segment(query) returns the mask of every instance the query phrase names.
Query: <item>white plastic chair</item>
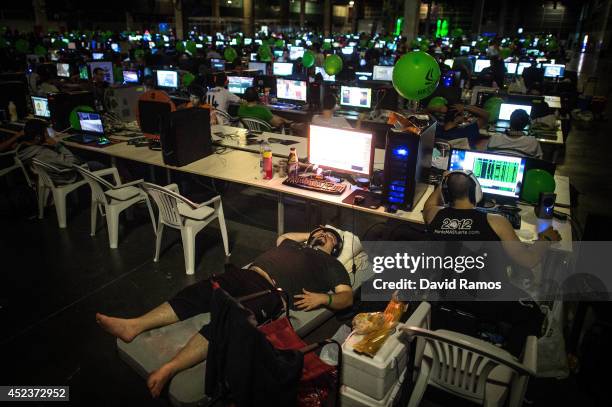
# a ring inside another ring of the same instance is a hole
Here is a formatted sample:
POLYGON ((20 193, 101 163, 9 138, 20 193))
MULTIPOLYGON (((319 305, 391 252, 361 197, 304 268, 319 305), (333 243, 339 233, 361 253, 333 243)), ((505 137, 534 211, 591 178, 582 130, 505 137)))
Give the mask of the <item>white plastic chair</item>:
MULTIPOLYGON (((504 406, 509 395, 508 407, 518 407, 522 405, 529 378, 536 375, 537 351, 537 339, 534 335, 527 338, 521 361, 506 351, 492 344, 460 333, 444 330, 433 331, 415 326, 400 327, 407 341, 417 338, 425 341, 424 354, 421 360, 420 368, 408 406, 417 407, 420 403, 427 386, 429 384, 457 396, 485 406, 504 406)), ((419 350, 417 345, 417 360, 419 350)))
POLYGON ((159 257, 164 225, 180 230, 183 246, 186 270, 186 274, 191 275, 195 273, 195 235, 213 220, 218 218, 226 257, 230 255, 229 251, 227 230, 220 195, 200 204, 195 203, 180 195, 177 184, 173 184, 163 187, 146 182, 141 185, 154 200, 158 206, 159 214, 156 238, 156 247, 154 261, 158 261, 159 257))
POLYGON ((7 167, 0 169, 0 177, 4 176, 16 170, 21 170, 27 182, 28 186, 33 187, 34 184, 31 180, 30 175, 26 169, 22 162, 17 155, 17 150, 12 150, 6 152, 0 153, 0 157, 3 156, 12 156, 13 160, 13 164, 7 167))
POLYGON ((217 118, 218 124, 227 125, 232 125, 235 121, 235 119, 231 117, 228 113, 222 110, 218 109, 214 109, 213 111, 217 118))
POLYGON ((138 203, 145 202, 149 212, 154 233, 156 232, 155 219, 148 195, 139 186, 144 180, 138 180, 123 184, 121 182, 117 168, 113 167, 94 172, 92 172, 82 167, 76 166, 74 167, 88 183, 91 189, 92 194, 91 203, 91 230, 90 235, 95 237, 98 211, 98 208, 104 208, 104 212, 106 219, 110 248, 113 249, 117 248, 118 244, 119 217, 121 212, 138 203), (111 175, 113 176, 114 184, 101 177, 111 175))
POLYGON ((52 194, 57 216, 59 228, 66 228, 66 196, 80 187, 87 184, 85 180, 77 180, 72 183, 64 185, 55 185, 48 172, 54 172, 60 174, 75 171, 71 168, 61 169, 49 164, 43 162, 34 158, 32 161, 32 166, 34 171, 38 177, 36 187, 38 202, 38 218, 42 220, 44 213, 44 209, 48 200, 50 191, 52 194))
POLYGON ((251 131, 256 131, 261 132, 265 131, 268 132, 272 131, 272 126, 268 123, 264 121, 254 118, 241 118, 240 121, 244 127, 251 131))

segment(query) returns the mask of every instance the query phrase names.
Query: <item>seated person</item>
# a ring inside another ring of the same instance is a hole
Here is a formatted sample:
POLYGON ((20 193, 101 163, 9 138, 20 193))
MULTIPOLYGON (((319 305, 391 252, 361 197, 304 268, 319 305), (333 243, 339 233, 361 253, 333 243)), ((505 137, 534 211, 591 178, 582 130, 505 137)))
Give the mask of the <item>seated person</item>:
POLYGON ((540 94, 540 93, 544 79, 544 70, 540 68, 537 68, 537 63, 536 59, 531 61, 531 66, 524 69, 522 75, 528 94, 540 94))
POLYGON ((525 110, 519 109, 513 111, 510 117, 510 128, 503 134, 496 134, 492 135, 488 142, 487 149, 494 151, 506 152, 511 154, 541 159, 543 155, 539 141, 534 137, 528 136, 524 130, 530 122, 529 116, 525 110))
MULTIPOLYGON (((288 233, 277 238, 277 246, 260 255, 247 270, 229 264, 224 273, 215 277, 215 281, 231 296, 239 297, 277 287, 281 288, 288 294, 291 308, 307 311, 322 307, 339 310, 352 306, 353 296, 347 271, 337 259, 342 243, 341 237, 332 229, 318 228, 311 233, 288 233)), ((96 314, 96 320, 103 329, 128 343, 144 331, 174 323, 210 311, 210 299, 212 292, 211 279, 206 279, 185 288, 167 302, 139 317, 127 319, 110 317, 100 313, 96 314)), ((156 398, 172 376, 206 359, 208 348, 209 329, 207 324, 169 361, 149 376, 147 384, 152 396, 156 398)), ((277 315, 284 307, 277 295, 269 295, 243 304, 254 312, 259 324, 277 315)))
MULTIPOLYGON (((317 125, 341 128, 346 128, 351 129, 352 127, 350 123, 345 118, 334 116, 334 111, 337 105, 337 100, 335 95, 331 93, 326 93, 323 98, 323 104, 321 113, 312 117, 312 124, 317 125)), ((355 127, 360 128, 362 116, 360 115, 355 127)))
POLYGON ((435 117, 438 122, 436 129, 436 139, 451 140, 464 138, 468 139, 470 146, 475 146, 480 136, 479 130, 487 126, 489 117, 489 113, 485 110, 476 106, 468 105, 456 104, 449 107, 443 103, 433 103, 435 99, 445 99, 443 98, 433 98, 426 109, 435 117))
POLYGON ((291 122, 272 113, 268 107, 260 103, 259 99, 259 95, 256 87, 250 87, 246 89, 244 96, 245 96, 246 104, 241 104, 238 113, 238 118, 253 118, 261 120, 269 124, 273 127, 280 127, 286 124, 290 124, 291 122))
MULTIPOLYGON (((63 185, 72 183, 76 181, 78 174, 72 169, 73 165, 78 165, 84 162, 66 148, 60 140, 50 136, 47 129, 48 124, 44 121, 37 119, 31 119, 24 125, 24 134, 21 139, 21 142, 17 148, 17 156, 25 163, 29 163, 33 158, 53 166, 59 169, 70 169, 70 171, 60 173, 54 172, 49 172, 49 175, 54 183, 58 185, 63 185)), ((92 172, 104 168, 104 165, 95 161, 88 161, 87 165, 92 172)))
POLYGON ((196 107, 199 108, 206 109, 210 111, 210 121, 211 125, 218 124, 217 118, 210 104, 205 103, 204 99, 205 91, 202 87, 198 85, 193 84, 188 87, 189 98, 189 102, 179 106, 178 109, 187 109, 196 107))
POLYGON ((229 82, 227 76, 224 72, 215 74, 215 87, 209 90, 206 94, 206 99, 207 103, 216 109, 228 112, 229 104, 232 103, 238 103, 241 101, 240 97, 228 91, 227 86, 229 82))

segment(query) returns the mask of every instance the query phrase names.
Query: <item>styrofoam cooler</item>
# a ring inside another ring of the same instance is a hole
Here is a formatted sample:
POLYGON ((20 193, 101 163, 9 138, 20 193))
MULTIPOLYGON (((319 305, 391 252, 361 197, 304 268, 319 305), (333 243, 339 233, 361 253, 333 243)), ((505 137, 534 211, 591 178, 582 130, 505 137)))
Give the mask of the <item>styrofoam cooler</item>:
POLYGON ((407 357, 407 346, 399 340, 400 333, 399 328, 403 324, 399 324, 394 331, 388 338, 373 358, 357 353, 353 350, 353 345, 362 339, 363 335, 353 335, 346 340, 342 346, 343 356, 342 379, 343 384, 363 394, 376 400, 382 400, 397 381, 401 373, 405 370, 407 357))
POLYGON ((396 400, 400 393, 401 385, 405 377, 406 369, 405 369, 400 378, 381 400, 378 400, 368 396, 350 387, 343 385, 341 389, 341 407, 389 407, 394 405, 396 400))

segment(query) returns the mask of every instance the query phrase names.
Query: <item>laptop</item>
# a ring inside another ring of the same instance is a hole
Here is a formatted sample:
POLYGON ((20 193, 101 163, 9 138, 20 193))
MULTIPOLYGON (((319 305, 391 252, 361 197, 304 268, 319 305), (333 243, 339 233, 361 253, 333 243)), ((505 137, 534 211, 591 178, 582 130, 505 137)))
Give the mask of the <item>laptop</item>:
POLYGON ((510 126, 510 118, 512 113, 516 110, 522 109, 526 111, 529 116, 531 116, 532 105, 508 103, 502 103, 500 107, 499 113, 498 120, 495 125, 495 128, 500 129, 508 129, 510 126))
POLYGON ((81 130, 66 139, 75 143, 91 145, 102 147, 110 144, 110 140, 104 135, 104 128, 100 114, 92 112, 77 112, 78 119, 80 124, 81 130))
POLYGON ((44 97, 32 96, 31 95, 31 99, 35 117, 41 119, 46 120, 50 120, 51 116, 48 99, 44 97))
POLYGON ((550 108, 555 109, 560 109, 561 107, 561 97, 559 96, 548 96, 544 95, 544 101, 548 104, 550 108))

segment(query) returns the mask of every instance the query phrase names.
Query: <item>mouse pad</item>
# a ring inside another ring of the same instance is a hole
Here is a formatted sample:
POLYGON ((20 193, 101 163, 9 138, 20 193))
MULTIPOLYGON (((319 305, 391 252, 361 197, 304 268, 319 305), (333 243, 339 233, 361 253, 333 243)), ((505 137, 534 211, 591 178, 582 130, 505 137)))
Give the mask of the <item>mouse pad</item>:
POLYGON ((358 206, 371 209, 375 209, 379 208, 382 204, 382 197, 380 194, 376 194, 370 191, 366 191, 357 189, 351 193, 348 197, 341 201, 346 204, 358 206), (362 195, 365 199, 359 204, 355 204, 354 199, 356 195, 362 195))

